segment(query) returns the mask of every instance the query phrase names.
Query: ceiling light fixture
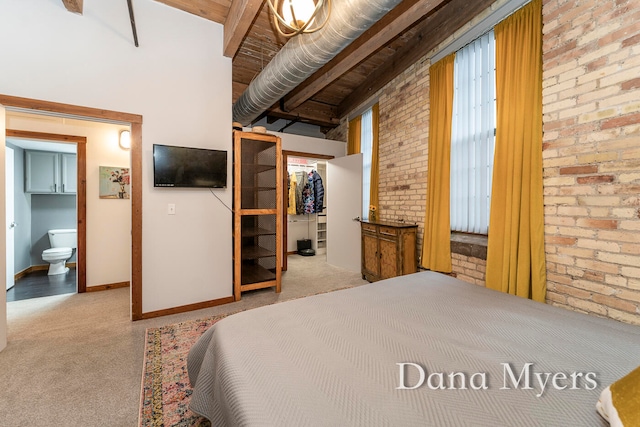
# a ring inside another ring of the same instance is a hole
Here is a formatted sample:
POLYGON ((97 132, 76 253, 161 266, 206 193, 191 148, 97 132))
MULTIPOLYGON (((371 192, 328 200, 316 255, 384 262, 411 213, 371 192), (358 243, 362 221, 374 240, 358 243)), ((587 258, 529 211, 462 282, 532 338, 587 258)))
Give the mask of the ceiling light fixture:
POLYGON ((320 30, 326 23, 329 17, 331 10, 331 0, 267 0, 267 3, 272 12, 274 25, 279 34, 285 37, 291 37, 303 33, 311 33, 320 30))
POLYGON ((131 138, 130 131, 128 130, 123 130, 120 132, 119 143, 120 147, 126 150, 130 149, 131 147, 131 138))

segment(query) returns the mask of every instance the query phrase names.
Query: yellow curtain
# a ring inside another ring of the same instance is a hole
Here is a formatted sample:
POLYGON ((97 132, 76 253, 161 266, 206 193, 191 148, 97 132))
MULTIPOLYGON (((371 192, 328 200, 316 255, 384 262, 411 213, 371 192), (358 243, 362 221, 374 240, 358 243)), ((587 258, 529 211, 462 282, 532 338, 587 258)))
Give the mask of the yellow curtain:
POLYGON ((361 149, 361 117, 360 115, 349 121, 348 129, 348 138, 347 153, 348 155, 360 153, 361 149))
MULTIPOLYGON (((379 105, 377 102, 372 108, 372 131, 373 135, 372 148, 371 171, 370 176, 370 205, 374 207, 373 217, 374 221, 380 219, 379 201, 378 197, 379 179, 379 105)), ((372 218, 371 211, 370 213, 370 219, 372 218)))
POLYGON ((495 27, 496 47, 496 79, 497 125, 488 243, 486 283, 487 287, 534 300, 544 302, 546 294, 546 273, 544 243, 542 161, 542 24, 541 0, 535 0, 495 27))
POLYGON ((452 271, 450 245, 450 156, 452 113, 454 88, 453 77, 455 54, 451 54, 430 67, 430 105, 427 198, 424 233, 421 262, 423 267, 430 270, 448 273, 452 271))

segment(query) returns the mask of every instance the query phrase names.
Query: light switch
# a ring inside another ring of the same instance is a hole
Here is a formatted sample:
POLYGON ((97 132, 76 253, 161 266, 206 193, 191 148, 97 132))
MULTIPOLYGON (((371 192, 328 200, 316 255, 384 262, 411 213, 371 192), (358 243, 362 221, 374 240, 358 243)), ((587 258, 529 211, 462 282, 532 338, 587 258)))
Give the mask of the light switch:
POLYGON ((175 204, 168 204, 168 212, 167 210, 168 215, 175 215, 176 211, 176 209, 175 204))

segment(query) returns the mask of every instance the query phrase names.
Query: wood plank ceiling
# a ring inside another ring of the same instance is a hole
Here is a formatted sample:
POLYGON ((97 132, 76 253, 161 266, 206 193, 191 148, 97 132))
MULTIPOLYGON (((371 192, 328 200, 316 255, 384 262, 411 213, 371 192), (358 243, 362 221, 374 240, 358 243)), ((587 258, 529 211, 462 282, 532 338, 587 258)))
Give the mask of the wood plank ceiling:
MULTIPOLYGON (((492 4, 495 0, 405 0, 323 67, 261 115, 257 120, 265 116, 270 123, 279 119, 319 125, 325 132, 338 125, 340 118, 346 115, 465 24, 477 14, 492 4)), ((234 103, 246 88, 283 46, 286 40, 277 34, 273 27, 268 7, 263 0, 155 0, 164 4, 224 25, 224 55, 233 58, 232 74, 234 103)), ((62 0, 67 9, 75 13, 82 13, 82 0, 62 0)), ((334 8, 338 6, 339 0, 334 0, 334 8)))

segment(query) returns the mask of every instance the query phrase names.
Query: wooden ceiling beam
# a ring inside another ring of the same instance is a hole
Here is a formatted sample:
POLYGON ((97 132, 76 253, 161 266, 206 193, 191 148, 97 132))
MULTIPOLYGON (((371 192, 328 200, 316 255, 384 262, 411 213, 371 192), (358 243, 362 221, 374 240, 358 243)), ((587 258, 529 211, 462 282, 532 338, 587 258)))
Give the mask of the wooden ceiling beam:
POLYGON ((405 44, 384 66, 379 68, 369 76, 367 80, 358 87, 339 104, 337 111, 337 116, 342 117, 350 112, 424 56, 434 49, 448 37, 467 23, 474 17, 492 4, 495 0, 478 0, 471 2, 467 0, 451 0, 448 4, 429 16, 416 27, 417 31, 414 37, 405 44))
POLYGON ((339 120, 328 114, 323 114, 317 111, 309 112, 310 111, 294 112, 284 112, 278 107, 273 107, 266 111, 266 116, 272 118, 290 120, 295 120, 299 122, 310 124, 325 128, 334 128, 339 125, 339 120))
POLYGON ((225 23, 230 6, 232 0, 156 0, 156 1, 192 14, 221 24, 225 23))
POLYGON ((63 3, 65 7, 68 11, 82 15, 83 11, 83 0, 62 0, 63 3))
POLYGON ((285 98, 285 110, 289 111, 296 108, 339 78, 344 74, 397 37, 425 16, 439 8, 451 0, 407 0, 402 2, 366 31, 357 39, 339 53, 335 58, 325 65, 296 88, 285 98))
POLYGON ((236 55, 245 37, 261 10, 263 4, 263 0, 234 0, 231 4, 227 17, 224 24, 224 56, 232 58, 236 55))

